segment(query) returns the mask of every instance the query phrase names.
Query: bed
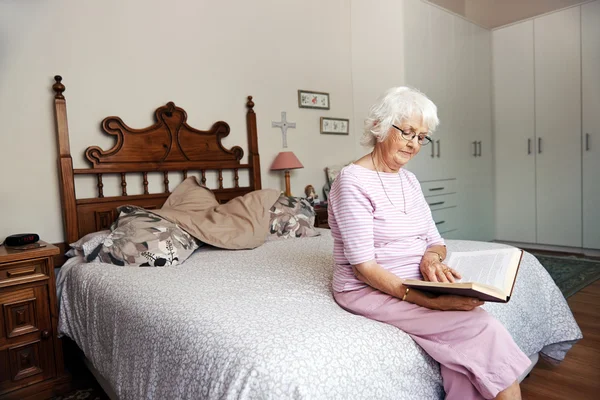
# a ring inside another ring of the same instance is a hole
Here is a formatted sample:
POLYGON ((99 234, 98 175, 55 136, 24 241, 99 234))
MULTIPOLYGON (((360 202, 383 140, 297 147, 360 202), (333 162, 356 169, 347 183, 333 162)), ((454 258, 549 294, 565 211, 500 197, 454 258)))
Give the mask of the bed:
MULTIPOLYGON (((413 342, 411 338, 394 327, 348 313, 337 306, 330 292, 333 267, 332 252, 333 242, 329 230, 320 229, 317 237, 269 241, 252 250, 224 250, 201 246, 182 265, 166 268, 126 268, 108 264, 88 263, 77 257, 70 258, 59 273, 60 293, 59 333, 72 339, 83 352, 92 371, 112 398, 129 399, 222 399, 366 399, 442 399, 444 393, 438 364, 413 342)), ((73 169, 69 145, 64 86, 58 76, 54 85, 56 126, 59 148, 59 173, 67 243, 71 243, 90 232, 105 230, 116 216, 116 206, 134 204, 148 209, 159 208, 169 195, 169 174, 199 170, 203 178, 209 169, 217 172, 220 186, 213 191, 221 202, 261 188, 256 120, 251 97, 247 101, 248 162, 242 165, 243 148, 224 149, 220 139, 229 133, 229 125, 219 121, 207 132, 188 127, 185 111, 171 103, 156 110, 156 124, 140 131, 129 128, 116 116, 103 120, 104 131, 117 137, 117 144, 107 152, 92 146, 84 153, 93 167, 86 169, 73 169), (74 175, 93 175, 97 180, 98 196, 89 200, 75 198, 74 175), (103 197, 102 175, 117 174, 122 180, 121 196, 103 197), (164 193, 149 194, 145 174, 157 170, 164 174, 164 193), (144 194, 127 195, 127 174, 144 175, 144 194), (249 186, 239 186, 238 173, 242 169, 249 170, 249 186), (222 179, 224 170, 233 170, 233 187, 227 188, 222 179), (136 152, 142 144, 146 152, 136 152)), ((506 326, 522 350, 536 362, 539 355, 558 363, 582 335, 565 300, 547 272, 531 254, 525 254, 510 303, 483 306, 506 326)), ((449 252, 504 247, 500 244, 465 241, 447 241, 449 252)))

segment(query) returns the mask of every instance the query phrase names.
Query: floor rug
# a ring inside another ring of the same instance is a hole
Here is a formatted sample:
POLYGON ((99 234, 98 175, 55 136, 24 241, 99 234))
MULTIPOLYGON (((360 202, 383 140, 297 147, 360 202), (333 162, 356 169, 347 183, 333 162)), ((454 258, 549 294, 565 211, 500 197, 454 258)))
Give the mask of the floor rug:
POLYGON ((549 273, 565 297, 567 298, 600 278, 600 260, 595 260, 580 258, 573 256, 557 256, 530 252, 536 257, 549 273))

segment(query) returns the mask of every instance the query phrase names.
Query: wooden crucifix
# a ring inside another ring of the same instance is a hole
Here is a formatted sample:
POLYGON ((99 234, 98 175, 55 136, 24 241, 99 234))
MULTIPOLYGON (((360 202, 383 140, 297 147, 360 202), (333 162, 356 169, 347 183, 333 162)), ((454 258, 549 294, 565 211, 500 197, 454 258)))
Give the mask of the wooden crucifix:
POLYGON ((290 128, 296 128, 296 123, 294 122, 287 122, 286 117, 286 112, 281 112, 281 121, 278 122, 272 121, 272 127, 277 127, 281 129, 283 138, 283 148, 287 148, 287 129, 290 128))

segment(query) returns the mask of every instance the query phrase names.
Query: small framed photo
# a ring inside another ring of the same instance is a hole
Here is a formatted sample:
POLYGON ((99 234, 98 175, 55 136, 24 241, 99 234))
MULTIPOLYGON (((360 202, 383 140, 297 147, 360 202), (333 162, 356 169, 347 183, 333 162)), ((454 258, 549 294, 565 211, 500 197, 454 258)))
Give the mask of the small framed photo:
POLYGON ((298 104, 300 108, 306 108, 321 109, 330 110, 329 93, 318 92, 306 90, 298 90, 298 104))
POLYGON ((321 134, 328 134, 349 135, 349 119, 332 118, 326 117, 320 117, 320 128, 321 134))

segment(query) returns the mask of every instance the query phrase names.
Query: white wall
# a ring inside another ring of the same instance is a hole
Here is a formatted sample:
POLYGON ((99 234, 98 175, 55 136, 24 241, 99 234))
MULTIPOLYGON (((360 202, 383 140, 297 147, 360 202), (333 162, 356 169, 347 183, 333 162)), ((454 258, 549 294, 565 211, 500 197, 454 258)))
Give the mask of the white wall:
POLYGON ((405 1, 419 1, 417 0, 379 0, 375 3, 371 0, 352 0, 351 4, 352 42, 352 76, 354 100, 354 123, 356 136, 356 157, 358 158, 370 151, 359 144, 364 121, 370 107, 383 92, 391 87, 404 85, 405 81, 404 31, 403 20, 405 1))
MULTIPOLYGON (((351 67, 372 65, 374 71, 380 62, 396 62, 403 51, 372 61, 351 59, 351 0, 293 0, 211 1, 108 0, 89 2, 70 0, 3 0, 0 4, 0 166, 3 175, 0 190, 0 239, 9 234, 28 231, 36 232, 49 242, 64 241, 56 165, 57 155, 52 110, 52 75, 61 74, 65 85, 74 168, 87 168, 82 154, 87 146, 96 145, 106 149, 112 147, 113 139, 100 134, 99 123, 105 116, 118 115, 131 127, 140 128, 151 124, 154 109, 172 100, 188 112, 188 124, 199 129, 208 129, 215 120, 226 120, 233 131, 223 143, 227 146, 240 145, 246 150, 245 97, 250 94, 255 97, 263 187, 283 188, 282 174, 269 173, 268 167, 281 148, 281 130, 271 128, 271 120, 280 121, 280 111, 287 111, 288 120, 298 124, 288 132, 288 146, 304 164, 304 169, 292 171, 292 193, 302 196, 304 185, 313 184, 319 191, 324 182, 323 166, 353 160, 358 140, 357 136, 320 135, 319 116, 353 118, 353 95, 361 94, 358 105, 374 100, 372 93, 381 91, 388 82, 373 81, 371 86, 352 89, 351 67), (311 89, 330 93, 331 110, 323 111, 297 108, 297 89, 311 89)), ((119 189, 116 181, 105 180, 105 195, 117 194, 119 189)), ((78 196, 90 194, 94 184, 78 181, 78 196)), ((372 3, 367 1, 355 1, 363 9, 372 3)), ((363 80, 364 70, 353 78, 363 80)), ((389 13, 380 7, 383 17, 389 13)), ((351 123, 352 132, 358 126, 351 123)))

